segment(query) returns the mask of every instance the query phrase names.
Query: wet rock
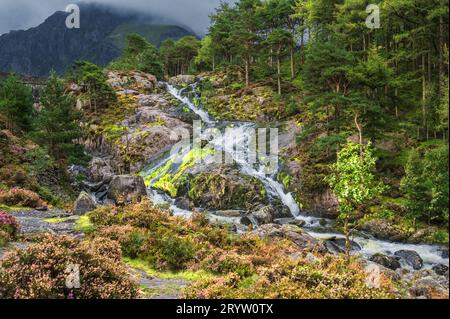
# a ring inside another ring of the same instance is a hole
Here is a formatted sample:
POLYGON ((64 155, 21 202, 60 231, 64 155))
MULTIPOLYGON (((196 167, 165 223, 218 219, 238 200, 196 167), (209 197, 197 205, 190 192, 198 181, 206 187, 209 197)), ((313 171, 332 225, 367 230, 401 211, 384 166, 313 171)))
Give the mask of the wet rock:
POLYGON ((400 257, 409 265, 413 267, 413 269, 418 270, 422 268, 423 266, 423 261, 419 254, 417 252, 410 250, 402 250, 395 252, 394 255, 400 257))
POLYGON ((189 210, 189 211, 193 209, 194 207, 193 203, 187 198, 183 197, 180 197, 175 199, 174 205, 181 209, 185 210, 189 210))
MULTIPOLYGON (((325 242, 325 244, 327 248, 330 252, 337 253, 345 253, 346 251, 346 243, 345 238, 339 238, 333 237, 325 242)), ((359 251, 363 248, 357 243, 353 241, 350 242, 351 246, 351 248, 350 246, 351 251, 359 251)))
POLYGON ((116 204, 128 203, 135 199, 140 200, 142 197, 147 195, 146 186, 145 186, 143 178, 139 176, 125 175, 119 175, 113 177, 109 187, 108 196, 110 199, 114 200, 116 204))
POLYGON ((428 289, 425 287, 413 287, 409 289, 409 292, 411 296, 418 299, 421 297, 423 297, 423 299, 428 299, 430 298, 430 294, 429 289, 428 289))
POLYGON ((449 267, 445 265, 441 264, 440 264, 432 266, 432 269, 435 273, 441 276, 449 276, 449 267))
POLYGON ((443 247, 445 248, 440 248, 441 256, 442 258, 447 259, 449 258, 449 248, 443 247))
POLYGON ((74 204, 74 214, 79 215, 83 215, 96 209, 97 206, 95 201, 89 194, 85 192, 81 192, 74 204))
POLYGON ((274 223, 281 225, 285 224, 289 224, 294 225, 300 227, 302 227, 307 223, 303 220, 302 220, 294 218, 279 218, 274 220, 274 223))
POLYGON ((274 210, 273 208, 269 206, 266 206, 252 213, 252 214, 254 218, 258 224, 259 225, 272 223, 274 218, 274 210))
POLYGON ((399 262, 396 257, 383 255, 384 254, 374 254, 370 259, 370 261, 372 261, 385 267, 390 269, 395 270, 399 268, 401 268, 401 266, 399 262))
POLYGON ((400 229, 390 222, 385 220, 370 220, 360 225, 359 229, 367 232, 380 239, 384 239, 392 241, 403 241, 409 238, 409 234, 400 229))
POLYGON ((241 224, 247 226, 253 225, 253 223, 251 219, 247 216, 245 216, 241 218, 240 221, 241 224))
POLYGON ((289 240, 295 243, 299 248, 314 251, 322 252, 326 252, 326 248, 323 243, 305 232, 302 231, 299 227, 292 225, 265 224, 250 233, 256 235, 261 238, 284 238, 289 240))

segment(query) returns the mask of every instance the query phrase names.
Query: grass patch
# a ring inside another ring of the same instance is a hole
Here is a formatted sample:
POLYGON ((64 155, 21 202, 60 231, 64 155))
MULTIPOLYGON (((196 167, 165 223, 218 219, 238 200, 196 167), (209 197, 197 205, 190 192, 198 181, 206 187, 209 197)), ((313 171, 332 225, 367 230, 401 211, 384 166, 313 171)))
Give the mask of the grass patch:
POLYGON ((34 209, 29 207, 14 206, 10 206, 2 204, 0 204, 0 210, 2 210, 9 213, 15 211, 30 211, 34 209))
POLYGON ((48 223, 63 223, 69 220, 67 219, 69 218, 52 218, 48 219, 43 220, 48 223))
POLYGON ((197 281, 215 278, 217 277, 215 275, 202 270, 193 272, 194 271, 186 271, 174 272, 164 271, 162 272, 151 268, 145 260, 126 258, 122 258, 126 264, 132 268, 144 271, 147 275, 163 279, 180 279, 188 281, 197 281))
POLYGON ((94 226, 87 215, 83 215, 85 216, 82 216, 77 220, 74 228, 76 231, 80 231, 87 234, 94 232, 95 228, 94 226))

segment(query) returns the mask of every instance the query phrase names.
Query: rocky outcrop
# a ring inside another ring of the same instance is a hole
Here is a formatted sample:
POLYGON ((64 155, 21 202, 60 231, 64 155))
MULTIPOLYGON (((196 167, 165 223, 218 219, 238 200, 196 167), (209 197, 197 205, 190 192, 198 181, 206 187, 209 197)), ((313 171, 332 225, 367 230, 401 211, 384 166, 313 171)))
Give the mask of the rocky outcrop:
MULTIPOLYGON (((186 195, 192 200, 196 207, 199 207, 216 210, 227 210, 232 209, 252 211, 256 211, 268 204, 265 188, 261 182, 255 178, 241 174, 238 170, 224 166, 220 166, 208 172, 202 172, 189 178, 187 183, 189 187, 186 195)), ((267 216, 268 211, 259 212, 259 218, 269 221, 274 217, 267 216)))
POLYGON ((147 73, 136 71, 127 72, 110 71, 108 74, 108 78, 107 82, 120 94, 125 95, 138 95, 140 91, 151 93, 156 87, 157 85, 157 80, 155 76, 147 73))
POLYGON ((392 256, 389 256, 381 254, 374 254, 370 259, 370 260, 387 268, 394 270, 401 268, 401 266, 397 258, 392 256))
POLYGON ((90 162, 89 164, 88 171, 88 179, 94 182, 102 182, 109 183, 111 180, 114 174, 114 172, 108 161, 103 158, 98 157, 94 157, 90 162))
POLYGON ((176 86, 183 86, 192 84, 196 82, 197 81, 197 77, 194 75, 179 75, 169 79, 168 83, 171 85, 176 86))
POLYGON ((419 254, 417 252, 410 250, 401 250, 396 252, 395 251, 394 255, 399 257, 403 260, 414 269, 417 270, 421 269, 423 266, 423 261, 419 254))
POLYGON ((293 225, 287 225, 267 224, 263 225, 250 233, 251 234, 256 235, 261 238, 282 238, 287 239, 295 243, 299 248, 312 251, 326 252, 327 250, 323 243, 305 232, 301 231, 303 230, 298 227, 293 225))
POLYGON ((74 208, 73 213, 76 215, 83 215, 96 209, 97 206, 95 201, 89 194, 85 192, 81 192, 74 204, 74 208))
POLYGON ((114 176, 109 186, 108 197, 113 200, 117 204, 121 204, 128 203, 135 199, 139 201, 142 197, 147 195, 146 188, 143 178, 139 176, 123 175, 114 176))

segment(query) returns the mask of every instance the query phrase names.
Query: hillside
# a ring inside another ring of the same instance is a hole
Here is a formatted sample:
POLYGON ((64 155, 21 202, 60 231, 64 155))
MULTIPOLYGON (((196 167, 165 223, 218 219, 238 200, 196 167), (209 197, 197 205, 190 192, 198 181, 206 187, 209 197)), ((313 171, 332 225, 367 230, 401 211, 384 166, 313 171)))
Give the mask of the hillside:
POLYGON ((105 65, 120 55, 127 34, 135 32, 140 34, 157 46, 164 40, 168 38, 178 39, 186 35, 191 35, 191 32, 179 26, 169 25, 159 25, 153 17, 142 17, 135 13, 118 13, 107 7, 95 5, 85 5, 81 7, 82 13, 82 29, 66 29, 65 22, 68 13, 62 12, 56 12, 37 27, 24 31, 13 31, 0 37, 0 71, 8 72, 12 70, 17 73, 38 76, 46 76, 52 69, 61 74, 76 60, 88 60, 100 65, 105 65))

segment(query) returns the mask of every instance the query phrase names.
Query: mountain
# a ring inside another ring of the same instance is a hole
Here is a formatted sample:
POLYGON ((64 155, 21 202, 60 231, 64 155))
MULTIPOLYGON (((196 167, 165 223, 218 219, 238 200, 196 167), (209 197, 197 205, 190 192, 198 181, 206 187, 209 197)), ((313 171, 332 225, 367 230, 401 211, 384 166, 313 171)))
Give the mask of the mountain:
POLYGON ((0 71, 7 72, 13 71, 17 73, 35 76, 46 76, 52 70, 62 74, 75 61, 80 59, 87 60, 103 66, 119 56, 125 43, 126 36, 130 33, 136 32, 147 38, 151 42, 158 47, 162 41, 168 38, 178 39, 187 35, 193 35, 193 32, 183 27, 175 25, 158 23, 156 18, 132 12, 120 12, 115 9, 100 5, 86 4, 80 5, 81 13, 81 29, 67 29, 65 23, 68 12, 56 12, 38 26, 24 31, 13 31, 0 37, 0 71))

